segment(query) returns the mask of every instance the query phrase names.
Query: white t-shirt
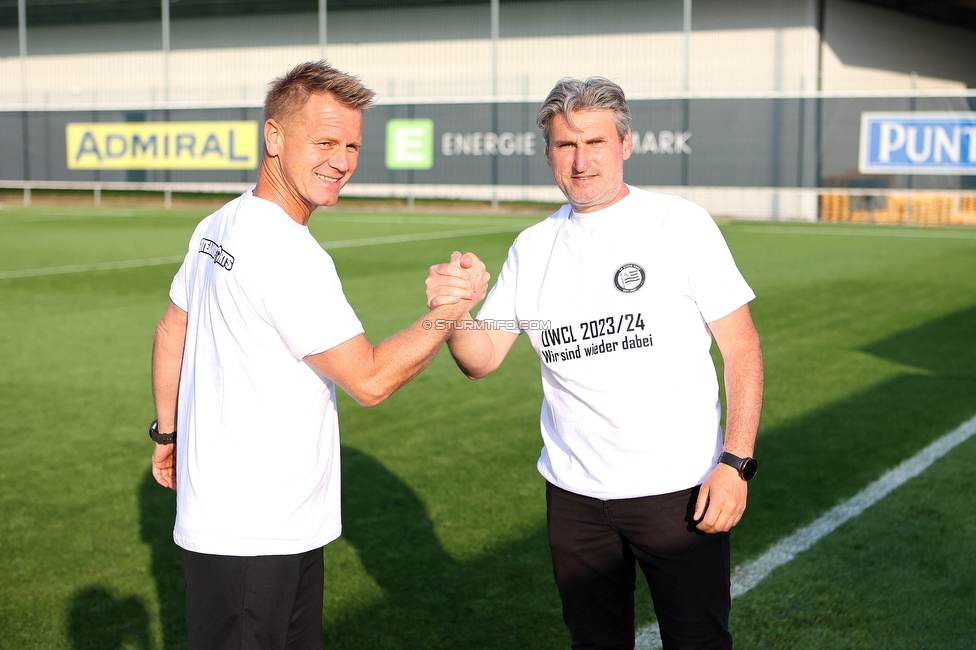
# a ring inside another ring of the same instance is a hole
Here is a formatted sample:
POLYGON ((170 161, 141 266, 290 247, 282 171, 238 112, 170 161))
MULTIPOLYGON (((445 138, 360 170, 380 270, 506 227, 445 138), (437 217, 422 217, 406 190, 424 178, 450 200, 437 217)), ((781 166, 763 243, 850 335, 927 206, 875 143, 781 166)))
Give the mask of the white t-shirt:
POLYGON ((518 235, 497 281, 478 316, 508 331, 526 333, 540 358, 544 395, 540 427, 545 444, 537 468, 547 480, 564 489, 587 496, 604 499, 641 497, 678 491, 698 485, 715 465, 722 448, 717 376, 709 352, 711 337, 705 323, 724 317, 755 297, 736 267, 720 231, 705 210, 681 198, 652 193, 629 186, 629 195, 604 210, 576 215, 568 204, 544 221, 518 235))
POLYGON ((334 540, 341 531, 338 423, 333 382, 319 375, 303 359, 308 355, 325 351, 364 332, 361 324, 345 298, 333 262, 308 231, 277 206, 248 192, 203 220, 192 235, 187 255, 171 286, 170 299, 189 314, 178 403, 177 516, 173 539, 183 548, 202 553, 243 556, 303 553, 334 540))

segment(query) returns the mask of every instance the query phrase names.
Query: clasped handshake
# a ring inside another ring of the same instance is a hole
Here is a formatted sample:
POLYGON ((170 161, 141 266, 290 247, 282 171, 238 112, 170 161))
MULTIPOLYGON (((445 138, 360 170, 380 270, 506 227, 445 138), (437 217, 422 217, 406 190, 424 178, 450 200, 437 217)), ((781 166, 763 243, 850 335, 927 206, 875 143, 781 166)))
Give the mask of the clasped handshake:
POLYGON ((456 251, 451 256, 449 262, 432 266, 426 281, 426 290, 427 306, 431 309, 451 305, 458 305, 457 318, 466 318, 470 309, 484 298, 487 292, 490 275, 486 270, 485 264, 474 254, 469 252, 462 254, 456 251))

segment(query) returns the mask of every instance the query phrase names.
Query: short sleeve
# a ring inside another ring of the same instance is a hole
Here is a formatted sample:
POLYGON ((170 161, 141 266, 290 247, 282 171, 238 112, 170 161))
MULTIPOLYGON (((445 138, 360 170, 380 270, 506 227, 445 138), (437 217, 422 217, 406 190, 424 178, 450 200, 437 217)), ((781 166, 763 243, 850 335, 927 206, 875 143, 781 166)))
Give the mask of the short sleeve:
POLYGON ((701 208, 695 216, 689 220, 686 243, 689 262, 689 287, 705 322, 713 322, 729 314, 754 299, 755 295, 737 267, 731 252, 720 230, 711 217, 701 208))
POLYGON ((497 329, 519 334, 523 331, 518 326, 518 315, 516 311, 516 292, 518 272, 517 240, 509 250, 509 254, 501 270, 497 281, 491 290, 478 314, 477 319, 484 322, 492 322, 497 329))
POLYGON ((206 229, 213 219, 213 214, 198 223, 188 243, 188 249, 181 266, 171 283, 169 295, 171 301, 178 307, 184 311, 189 311, 191 274, 191 266, 199 247, 199 243, 206 229))
POLYGON ((169 295, 171 301, 178 307, 184 311, 188 311, 189 297, 189 292, 187 282, 187 267, 189 263, 189 255, 188 255, 175 276, 171 284, 169 295))

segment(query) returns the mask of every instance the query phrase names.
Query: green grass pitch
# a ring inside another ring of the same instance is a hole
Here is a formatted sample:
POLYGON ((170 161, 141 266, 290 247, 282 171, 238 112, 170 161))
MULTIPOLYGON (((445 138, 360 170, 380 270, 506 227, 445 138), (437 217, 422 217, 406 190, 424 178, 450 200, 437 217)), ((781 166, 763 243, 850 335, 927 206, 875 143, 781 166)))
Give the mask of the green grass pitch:
MULTIPOLYGON (((175 495, 155 485, 147 469, 152 446, 145 432, 152 415, 149 375, 151 339, 174 272, 202 210, 41 207, 7 207, 0 208, 0 649, 81 648, 96 650, 178 648, 184 644, 180 557, 171 540, 175 495)), ((748 561, 976 413, 976 231, 734 222, 721 225, 739 265, 759 297, 751 307, 765 347, 767 394, 758 450, 762 469, 751 487, 749 509, 733 537, 733 566, 748 561)), ((537 419, 541 397, 538 362, 523 339, 495 375, 475 383, 464 379, 444 350, 418 379, 376 409, 363 409, 341 394, 344 534, 326 549, 325 643, 331 649, 552 649, 568 647, 545 543, 544 486, 534 467, 541 444, 537 419)), ((733 604, 731 624, 738 648, 976 648, 976 509, 973 504, 976 440, 970 439, 911 481, 776 571, 733 604)), ((423 283, 428 267, 456 249, 476 251, 496 274, 516 233, 539 217, 332 212, 314 214, 311 230, 333 255, 346 292, 374 343, 406 326, 424 312, 423 283)), ((646 587, 638 586, 638 625, 654 620, 646 587)))

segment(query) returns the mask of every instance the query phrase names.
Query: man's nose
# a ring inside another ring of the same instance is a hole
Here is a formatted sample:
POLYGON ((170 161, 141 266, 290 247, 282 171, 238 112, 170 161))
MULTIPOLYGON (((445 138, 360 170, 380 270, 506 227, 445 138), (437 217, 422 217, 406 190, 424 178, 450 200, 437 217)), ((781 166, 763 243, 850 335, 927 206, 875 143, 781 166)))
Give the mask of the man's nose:
POLYGON ((585 147, 579 147, 574 151, 573 167, 576 172, 585 171, 589 166, 589 157, 585 147))
POLYGON ((330 159, 329 164, 337 171, 345 173, 349 168, 349 154, 346 148, 342 147, 337 150, 334 156, 330 159))

